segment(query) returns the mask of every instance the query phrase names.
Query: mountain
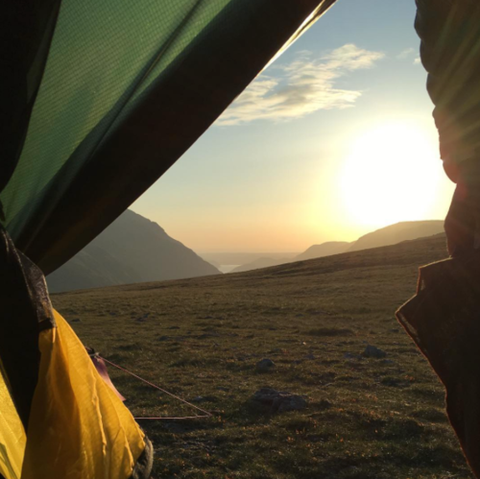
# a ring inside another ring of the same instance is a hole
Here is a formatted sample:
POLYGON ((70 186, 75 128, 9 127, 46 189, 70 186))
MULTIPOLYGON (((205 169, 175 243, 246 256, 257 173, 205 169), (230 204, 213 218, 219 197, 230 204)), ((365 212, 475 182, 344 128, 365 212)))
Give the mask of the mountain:
POLYGON ((263 257, 255 260, 249 263, 241 265, 232 270, 231 273, 245 272, 256 269, 265 268, 278 265, 287 263, 292 260, 288 258, 277 258, 263 257))
POLYGON ((246 264, 241 265, 231 271, 233 273, 244 272, 256 269, 264 268, 288 263, 337 254, 345 252, 351 244, 347 242, 327 242, 319 245, 313 245, 304 252, 292 258, 288 257, 280 258, 262 257, 246 264))
POLYGON ((79 289, 153 281, 188 278, 208 275, 221 274, 219 270, 205 261, 190 249, 171 237, 157 224, 128 209, 94 240, 63 266, 46 278, 50 292, 59 292, 79 289))
POLYGON ((443 232, 443 221, 437 220, 430 220, 426 221, 420 221, 402 222, 382 228, 371 233, 366 234, 353 243, 338 241, 327 242, 317 245, 313 245, 304 252, 292 258, 286 255, 288 257, 263 257, 257 258, 239 266, 231 271, 233 273, 244 272, 256 269, 265 268, 298 261, 301 261, 355 251, 396 244, 403 241, 436 235, 443 232))
POLYGON ((200 253, 201 257, 212 264, 227 265, 242 265, 253 262, 261 258, 268 258, 282 260, 286 258, 291 260, 293 258, 299 253, 295 252, 279 252, 281 253, 273 252, 212 252, 200 253))
POLYGON ((342 253, 346 251, 352 243, 339 241, 334 241, 330 242, 326 242, 318 245, 314 245, 307 249, 306 251, 295 257, 293 261, 299 261, 317 258, 342 253))
POLYGON ((348 248, 348 251, 355 251, 396 244, 406 240, 410 240, 435 235, 444 231, 443 226, 444 222, 439 220, 431 220, 429 221, 418 221, 402 222, 388 226, 367 234, 361 237, 348 248))

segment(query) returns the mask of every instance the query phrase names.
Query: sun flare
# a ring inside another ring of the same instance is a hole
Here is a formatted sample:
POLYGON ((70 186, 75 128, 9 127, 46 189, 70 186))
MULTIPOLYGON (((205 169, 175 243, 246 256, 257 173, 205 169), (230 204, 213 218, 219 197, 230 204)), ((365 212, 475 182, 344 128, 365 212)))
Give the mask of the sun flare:
POLYGON ((367 226, 383 226, 401 221, 427 219, 434 201, 442 170, 435 143, 420 128, 403 123, 382 125, 367 132, 353 142, 341 174, 341 197, 347 213, 355 223, 367 226))

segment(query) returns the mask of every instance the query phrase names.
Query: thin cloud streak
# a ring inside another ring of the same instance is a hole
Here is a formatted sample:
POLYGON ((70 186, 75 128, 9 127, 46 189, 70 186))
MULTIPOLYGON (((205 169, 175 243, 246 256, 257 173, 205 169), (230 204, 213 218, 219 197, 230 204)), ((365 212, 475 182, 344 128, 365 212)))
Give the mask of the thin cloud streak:
POLYGON ((413 48, 408 48, 404 50, 399 54, 398 54, 396 58, 402 60, 407 59, 413 55, 417 53, 417 50, 413 48))
POLYGON ((299 52, 298 57, 288 65, 274 67, 281 74, 276 76, 269 76, 263 75, 256 80, 245 90, 225 113, 215 123, 220 126, 226 126, 242 124, 256 120, 285 121, 301 118, 318 110, 342 109, 352 107, 361 95, 362 91, 345 89, 336 87, 338 80, 355 71, 374 67, 376 62, 385 57, 383 53, 362 49, 353 44, 348 44, 330 52, 318 59, 312 59, 312 53, 307 51, 299 52))

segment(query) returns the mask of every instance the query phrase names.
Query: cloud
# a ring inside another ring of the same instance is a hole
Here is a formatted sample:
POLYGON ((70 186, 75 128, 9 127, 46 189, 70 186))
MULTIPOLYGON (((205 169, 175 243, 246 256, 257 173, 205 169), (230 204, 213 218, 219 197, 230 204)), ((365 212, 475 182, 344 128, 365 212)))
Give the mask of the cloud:
POLYGON ((414 65, 419 65, 421 64, 421 60, 420 57, 416 57, 413 62, 414 65))
POLYGON ((351 44, 347 44, 326 54, 318 59, 313 58, 311 52, 306 51, 298 52, 297 58, 288 65, 277 66, 273 65, 270 71, 275 71, 280 74, 273 76, 263 74, 251 84, 225 112, 217 121, 217 125, 225 126, 241 124, 256 120, 284 121, 300 118, 319 110, 342 109, 353 106, 355 102, 361 95, 361 91, 340 88, 337 81, 357 70, 372 68, 376 62, 384 57, 383 53, 365 50, 351 44))
POLYGON ((402 60, 406 59, 410 57, 414 54, 417 53, 417 50, 413 48, 408 48, 404 50, 399 54, 398 54, 396 58, 402 60))

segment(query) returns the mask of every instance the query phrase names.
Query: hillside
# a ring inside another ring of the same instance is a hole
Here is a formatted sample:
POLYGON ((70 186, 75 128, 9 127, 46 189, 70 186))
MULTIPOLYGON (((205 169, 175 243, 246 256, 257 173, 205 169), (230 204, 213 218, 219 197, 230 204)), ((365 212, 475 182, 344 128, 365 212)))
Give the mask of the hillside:
POLYGON ((443 232, 443 221, 435 220, 423 221, 400 222, 380 229, 362 236, 356 241, 351 243, 338 241, 328 242, 317 245, 313 245, 304 252, 292 259, 291 261, 298 261, 312 259, 341 253, 397 244, 403 241, 432 236, 443 232))
MULTIPOLYGON (((141 421, 156 450, 154 478, 183 479, 297 479, 330 478, 341 479, 472 478, 444 412, 444 389, 426 362, 394 318, 394 310, 415 292, 418 266, 446 257, 445 238, 438 236, 385 247, 336 255, 243 273, 105 288, 53 295, 54 306, 69 319, 82 340, 107 358, 213 413, 211 420, 141 421), (266 387, 302 396, 308 402, 305 409, 281 413, 253 400, 254 393, 266 387), (368 343, 385 351, 385 359, 367 359, 361 355, 368 343), (265 357, 275 364, 269 372, 259 373, 255 365, 265 357)), ((111 368, 112 378, 135 415, 193 415, 195 411, 111 368)))
POLYGON ((287 263, 292 260, 288 258, 277 258, 263 257, 255 260, 249 263, 241 265, 232 270, 231 273, 245 272, 247 271, 269 267, 287 263))
POLYGON ((340 241, 333 241, 331 242, 326 242, 318 245, 314 245, 309 248, 304 252, 294 258, 295 261, 299 261, 311 259, 318 258, 330 255, 339 254, 345 252, 349 247, 352 243, 340 241))
POLYGON ((201 257, 212 264, 229 265, 242 265, 250 263, 262 258, 268 258, 276 260, 282 260, 285 258, 292 260, 298 253, 284 252, 281 253, 269 252, 211 252, 209 253, 199 253, 201 257))
POLYGON ((346 251, 351 243, 338 241, 340 242, 328 242, 317 245, 313 245, 304 252, 292 258, 290 257, 278 257, 274 258, 270 257, 263 257, 256 259, 253 261, 239 266, 231 271, 233 273, 244 272, 252 270, 285 264, 291 262, 306 260, 316 258, 342 253, 346 251))
POLYGON ((127 210, 103 232, 74 257, 59 269, 47 277, 50 292, 57 292, 106 286, 202 276, 220 273, 214 266, 208 263, 178 241, 172 238, 157 224, 131 211, 127 210))
POLYGON ((348 248, 348 251, 355 251, 389 245, 396 244, 406 240, 411 240, 443 233, 443 221, 434 220, 428 221, 420 221, 402 222, 388 226, 367 234, 361 237, 348 248))

